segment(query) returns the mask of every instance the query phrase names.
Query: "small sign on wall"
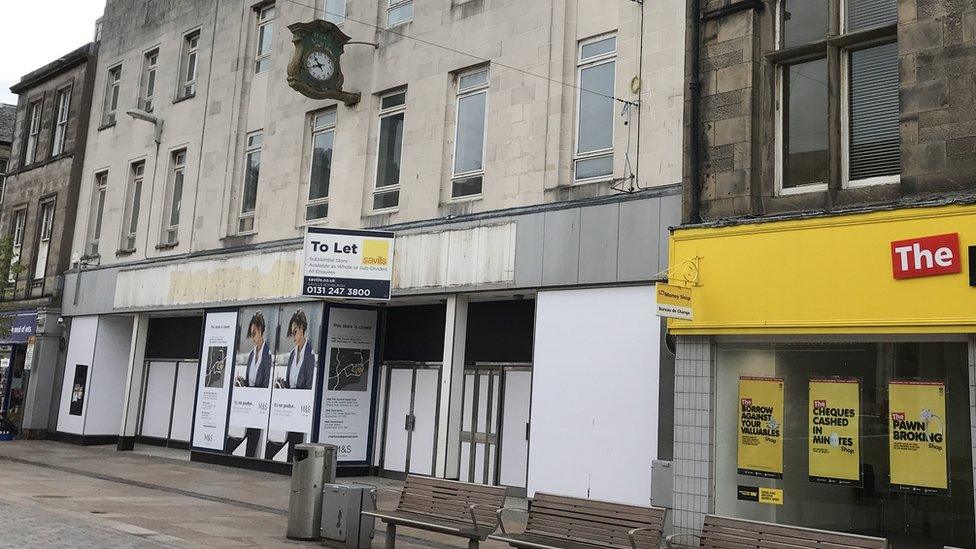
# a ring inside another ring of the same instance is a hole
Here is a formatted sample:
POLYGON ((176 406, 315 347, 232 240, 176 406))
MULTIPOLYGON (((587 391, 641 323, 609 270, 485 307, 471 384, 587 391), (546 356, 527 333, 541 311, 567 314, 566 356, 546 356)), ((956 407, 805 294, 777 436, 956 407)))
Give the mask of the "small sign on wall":
POLYGON ((306 232, 304 247, 303 295, 310 297, 390 300, 392 273, 394 236, 393 232, 334 229, 311 227, 306 232))
POLYGON ((958 233, 940 235, 891 242, 891 249, 893 269, 893 275, 895 279, 905 279, 961 273, 962 267, 962 260, 960 253, 959 237, 958 233))
POLYGON ((692 299, 692 289, 684 287, 660 283, 656 284, 656 298, 657 316, 676 319, 689 320, 693 320, 692 299))

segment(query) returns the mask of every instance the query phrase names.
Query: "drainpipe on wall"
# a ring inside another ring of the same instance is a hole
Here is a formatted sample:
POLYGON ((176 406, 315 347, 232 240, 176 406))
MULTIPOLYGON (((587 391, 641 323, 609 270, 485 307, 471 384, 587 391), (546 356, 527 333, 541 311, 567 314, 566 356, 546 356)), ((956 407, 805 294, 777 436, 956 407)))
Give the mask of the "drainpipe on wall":
POLYGON ((688 197, 689 208, 687 222, 692 224, 701 222, 700 203, 700 136, 701 132, 700 123, 700 55, 701 9, 700 0, 690 0, 690 37, 691 47, 689 63, 690 67, 690 76, 688 87, 690 102, 689 161, 689 188, 688 197))

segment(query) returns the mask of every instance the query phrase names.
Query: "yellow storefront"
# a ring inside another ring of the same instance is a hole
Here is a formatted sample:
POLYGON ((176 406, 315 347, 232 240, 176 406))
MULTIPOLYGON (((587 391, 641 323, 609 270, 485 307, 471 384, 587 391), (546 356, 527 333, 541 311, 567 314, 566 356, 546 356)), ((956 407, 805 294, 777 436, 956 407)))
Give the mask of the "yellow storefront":
POLYGON ((783 219, 721 227, 709 226, 674 230, 670 251, 670 285, 691 289, 691 319, 669 319, 669 330, 678 340, 677 402, 694 393, 681 379, 682 359, 694 345, 703 346, 712 370, 708 392, 710 468, 699 475, 709 487, 707 513, 888 537, 894 547, 974 546, 973 424, 973 336, 976 332, 976 277, 971 281, 970 248, 976 251, 976 205, 951 205, 810 218, 783 219))

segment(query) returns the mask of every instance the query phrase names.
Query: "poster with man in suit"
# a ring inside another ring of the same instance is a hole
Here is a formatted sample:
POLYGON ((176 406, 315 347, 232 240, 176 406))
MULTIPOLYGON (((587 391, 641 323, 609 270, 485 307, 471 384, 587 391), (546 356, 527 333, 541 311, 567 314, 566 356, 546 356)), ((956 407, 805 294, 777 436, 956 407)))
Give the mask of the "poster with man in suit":
POLYGON ((231 406, 226 448, 227 453, 244 457, 262 458, 261 451, 267 438, 271 396, 271 383, 274 368, 273 360, 278 324, 278 306, 241 309, 239 315, 239 331, 233 377, 234 381, 231 396, 231 406))

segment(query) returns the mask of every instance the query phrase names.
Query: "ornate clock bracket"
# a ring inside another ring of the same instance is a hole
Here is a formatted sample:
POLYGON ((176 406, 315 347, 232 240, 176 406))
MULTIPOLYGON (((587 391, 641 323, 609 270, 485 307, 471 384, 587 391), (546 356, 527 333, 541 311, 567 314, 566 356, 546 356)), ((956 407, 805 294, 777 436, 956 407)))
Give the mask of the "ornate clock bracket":
MULTIPOLYGON (((322 20, 315 20, 305 23, 297 23, 287 26, 292 32, 295 49, 287 67, 287 81, 290 87, 309 98, 316 99, 336 99, 348 106, 356 105, 361 99, 361 93, 343 90, 344 79, 340 62, 346 43, 366 44, 362 42, 354 42, 333 23, 322 20), (318 68, 331 67, 332 73, 316 70, 315 76, 309 69, 314 67, 305 62, 310 55, 318 55, 324 64, 318 64, 318 68)), ((377 48, 378 44, 369 44, 377 48)))

